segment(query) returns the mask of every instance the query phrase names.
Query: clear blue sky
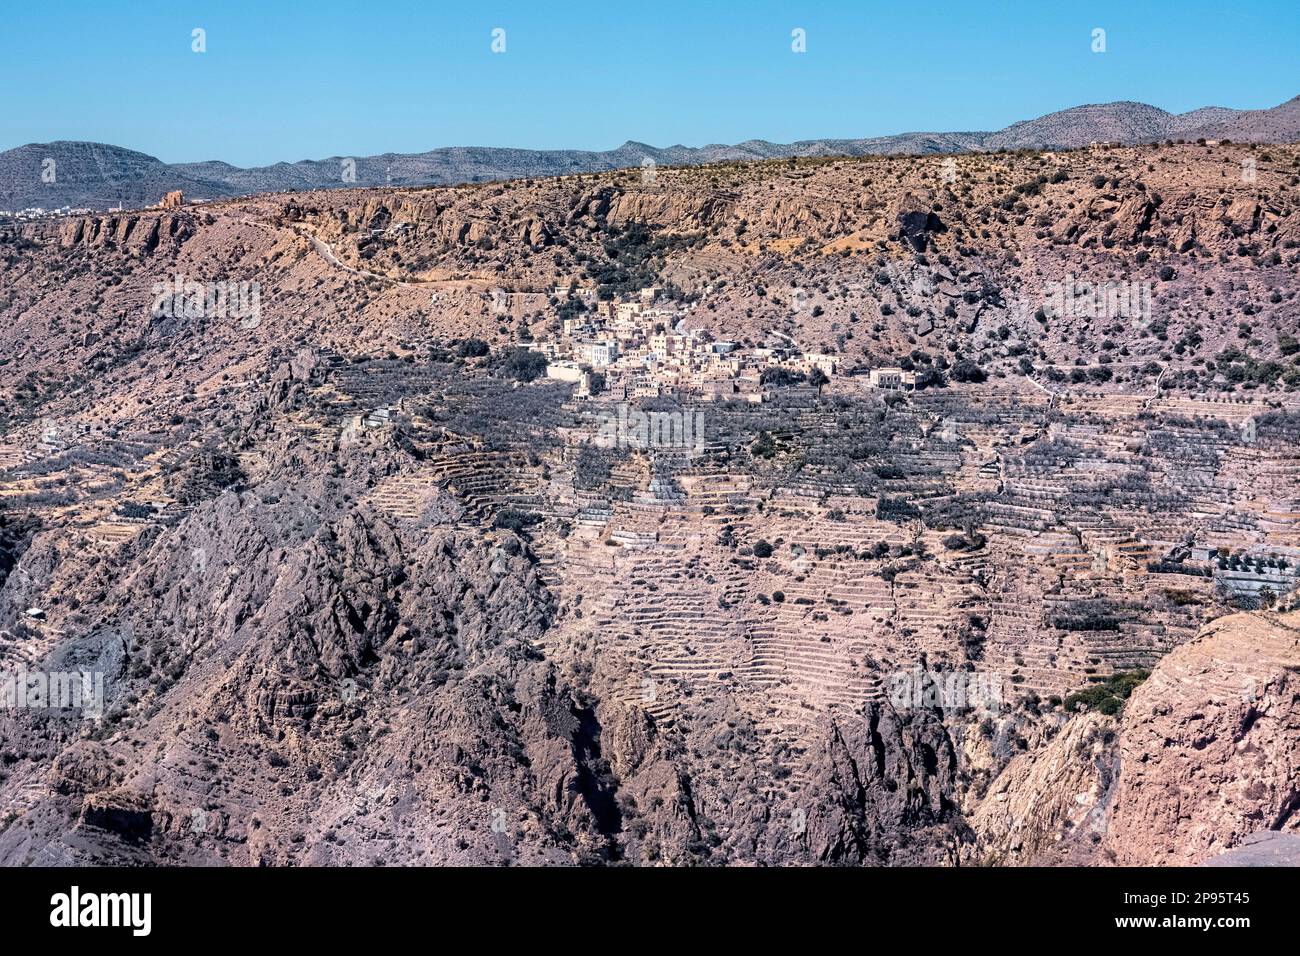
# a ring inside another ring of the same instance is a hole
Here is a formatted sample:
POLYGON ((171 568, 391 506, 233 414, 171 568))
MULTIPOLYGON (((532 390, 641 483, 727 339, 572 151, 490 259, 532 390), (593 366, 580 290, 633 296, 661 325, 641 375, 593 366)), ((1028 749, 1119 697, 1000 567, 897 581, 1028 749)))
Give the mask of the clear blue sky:
POLYGON ((988 129, 1081 103, 1134 98, 1176 112, 1207 105, 1262 109, 1300 94, 1300 0, 1087 3, 830 0, 820 3, 714 0, 514 2, 423 0, 39 0, 9 0, 0 11, 0 149, 58 139, 102 141, 137 149, 171 162, 219 158, 242 165, 391 151, 416 152, 444 145, 611 148, 630 138, 655 145, 867 136, 907 131, 988 129), (791 53, 791 29, 807 30, 807 53, 791 53), (191 29, 206 29, 207 53, 191 53, 191 29), (506 29, 506 54, 491 53, 491 30, 506 29), (1107 53, 1091 52, 1091 30, 1107 30, 1107 53))

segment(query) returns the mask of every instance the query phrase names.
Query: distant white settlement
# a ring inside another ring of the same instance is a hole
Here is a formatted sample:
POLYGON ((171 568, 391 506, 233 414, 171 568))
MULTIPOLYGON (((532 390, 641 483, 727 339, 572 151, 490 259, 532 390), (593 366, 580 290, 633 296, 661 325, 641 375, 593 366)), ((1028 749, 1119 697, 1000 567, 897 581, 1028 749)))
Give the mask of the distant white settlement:
POLYGON ((585 308, 562 319, 558 333, 534 342, 531 348, 548 358, 547 376, 578 384, 577 397, 587 398, 597 391, 614 400, 690 395, 704 401, 736 399, 758 403, 764 400, 768 384, 774 381, 813 392, 839 371, 839 357, 827 354, 803 352, 797 348, 743 347, 734 342, 717 340, 706 330, 690 327, 689 320, 696 307, 665 298, 658 287, 645 288, 633 299, 598 300, 593 286, 562 292, 582 298, 585 308))

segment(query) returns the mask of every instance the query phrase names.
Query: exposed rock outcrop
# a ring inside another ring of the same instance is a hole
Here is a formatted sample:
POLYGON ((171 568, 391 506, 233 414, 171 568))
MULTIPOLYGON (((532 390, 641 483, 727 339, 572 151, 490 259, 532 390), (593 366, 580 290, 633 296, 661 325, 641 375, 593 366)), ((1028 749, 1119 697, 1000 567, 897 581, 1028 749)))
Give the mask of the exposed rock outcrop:
POLYGON ((1037 750, 1015 756, 996 778, 969 821, 977 837, 970 854, 973 862, 989 865, 1038 865, 1085 860, 1105 831, 1106 813, 1116 773, 1115 747, 1116 722, 1103 714, 1089 713, 1070 719, 1050 742, 1037 750))
POLYGON ((1238 614, 1214 622, 1201 637, 1166 656, 1126 705, 1122 724, 1120 781, 1104 846, 1108 856, 1122 865, 1197 864, 1238 845, 1259 829, 1300 833, 1300 639, 1300 612, 1286 615, 1238 614))
POLYGON ((1210 867, 1300 867, 1300 835, 1264 830, 1247 837, 1235 848, 1205 861, 1200 865, 1210 867))
POLYGON ((900 713, 886 703, 872 703, 861 716, 843 724, 833 723, 814 776, 817 802, 808 817, 807 844, 816 862, 838 864, 914 865, 954 862, 959 841, 968 833, 955 804, 958 770, 956 753, 938 712, 926 708, 900 713))
POLYGON ((945 232, 947 228, 933 208, 933 201, 930 197, 907 194, 896 203, 893 216, 902 239, 909 243, 914 251, 923 252, 929 247, 931 234, 945 232))

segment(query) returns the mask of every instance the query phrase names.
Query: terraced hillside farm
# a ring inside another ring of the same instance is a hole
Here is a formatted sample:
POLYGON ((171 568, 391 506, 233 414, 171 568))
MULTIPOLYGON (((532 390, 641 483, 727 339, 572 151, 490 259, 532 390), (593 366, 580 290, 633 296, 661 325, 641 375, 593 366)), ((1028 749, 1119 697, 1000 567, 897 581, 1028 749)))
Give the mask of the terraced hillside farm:
POLYGON ((430 188, 290 192, 0 225, 0 671, 97 673, 103 714, 68 707, 0 708, 0 862, 8 864, 814 864, 1203 863, 1267 830, 1296 831, 1296 668, 1300 661, 1300 147, 1219 142, 1033 152, 783 159, 430 188))

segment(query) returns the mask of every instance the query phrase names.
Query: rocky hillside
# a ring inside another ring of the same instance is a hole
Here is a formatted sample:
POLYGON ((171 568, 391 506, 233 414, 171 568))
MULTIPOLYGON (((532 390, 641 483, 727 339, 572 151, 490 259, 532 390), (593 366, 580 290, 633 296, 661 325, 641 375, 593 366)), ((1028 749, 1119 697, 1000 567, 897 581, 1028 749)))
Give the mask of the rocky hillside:
MULTIPOLYGON (((773 770, 748 718, 723 704, 697 727, 665 728, 644 710, 591 692, 588 675, 569 656, 542 650, 561 610, 542 582, 529 542, 509 533, 465 534, 455 530, 451 500, 442 519, 410 524, 364 501, 369 481, 351 449, 310 461, 288 448, 253 493, 227 493, 196 506, 179 525, 135 549, 128 576, 76 589, 94 604, 93 618, 67 624, 79 636, 56 644, 45 665, 102 669, 111 674, 104 722, 90 727, 47 715, 3 714, 5 815, 0 830, 0 862, 9 865, 149 862, 234 865, 683 863, 717 861, 868 863, 949 862, 963 829, 953 801, 959 772, 948 734, 934 713, 900 714, 883 704, 837 723, 807 762, 807 793, 796 818, 761 798, 773 770)), ((44 575, 69 538, 53 527, 25 543, 21 566, 44 575)), ((397 450, 375 450, 391 462, 397 450)))
POLYGON ((114 146, 82 142, 55 142, 44 144, 31 144, 0 153, 0 209, 13 210, 35 207, 50 209, 63 207, 103 209, 120 205, 129 210, 155 205, 168 190, 179 189, 196 198, 211 198, 233 194, 228 184, 166 164, 151 156, 114 146))
POLYGON ((1300 613, 1283 616, 1236 614, 1213 622, 1194 640, 1167 655, 1130 697, 1118 719, 1092 713, 1070 719, 1046 746, 1013 759, 978 805, 972 817, 981 863, 1091 863, 1136 866, 1190 865, 1237 860, 1236 865, 1278 865, 1280 860, 1295 861, 1296 809, 1300 804, 1300 715, 1296 712, 1295 674, 1300 662, 1300 613))
POLYGON ((1153 106, 1135 102, 1119 102, 1106 104, 1085 105, 1014 124, 999 132, 989 135, 983 142, 987 148, 1002 149, 1080 148, 1095 142, 1105 142, 1129 144, 1154 141, 1168 136, 1174 116, 1153 106))
POLYGON ((1293 142, 1300 138, 1300 97, 1296 97, 1276 107, 1266 110, 1233 112, 1229 115, 1217 116, 1186 131, 1184 136, 1226 139, 1230 138, 1242 141, 1269 142, 1293 142))
POLYGON ((1217 621, 1195 640, 1167 656, 1127 704, 1119 735, 1119 785, 1113 797, 1111 819, 1102 847, 1106 857, 1121 865, 1188 865, 1202 863, 1238 845, 1259 830, 1300 834, 1300 713, 1297 675, 1300 671, 1300 613, 1271 618, 1238 615, 1217 621))
POLYGON ((1262 844, 1255 830, 1293 831, 1295 565, 1300 562, 1300 203, 1300 150, 1232 143, 988 155, 771 160, 434 188, 331 189, 4 225, 0 237, 0 671, 101 675, 103 713, 44 706, 0 707, 0 863, 908 864, 1194 862, 1262 844), (709 399, 647 374, 624 392, 547 375, 544 351, 613 302, 654 304, 642 321, 665 354, 695 332, 711 354, 775 360, 709 399), (601 422, 617 411, 702 416, 700 447, 599 441, 601 422), (1147 286, 1149 309, 1055 309, 1052 288, 1066 282, 1147 286), (888 366, 915 374, 913 391, 874 387, 869 373, 888 366))

